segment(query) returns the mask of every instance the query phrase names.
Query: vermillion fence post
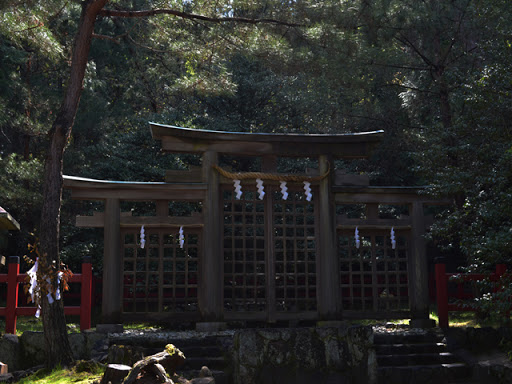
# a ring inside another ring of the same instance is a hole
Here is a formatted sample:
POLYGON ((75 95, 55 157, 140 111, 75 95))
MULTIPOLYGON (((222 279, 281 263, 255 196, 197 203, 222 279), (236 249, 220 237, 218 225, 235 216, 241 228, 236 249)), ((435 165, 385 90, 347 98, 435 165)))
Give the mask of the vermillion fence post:
POLYGON ((437 303, 437 307, 439 322, 439 327, 444 328, 448 328, 449 324, 448 319, 448 296, 447 287, 446 264, 436 264, 435 267, 436 281, 437 303))
MULTIPOLYGON (((504 290, 503 282, 500 282, 501 276, 502 276, 506 273, 507 269, 506 265, 504 264, 497 264, 496 267, 496 273, 495 271, 496 279, 495 292, 502 291, 504 290)), ((510 311, 506 311, 505 314, 509 319, 510 317, 510 311)), ((510 298, 508 298, 504 300, 506 300, 510 303, 510 298)))
POLYGON ((503 276, 506 272, 506 265, 504 264, 497 264, 496 267, 495 273, 491 275, 491 280, 494 276, 494 280, 492 280, 494 283, 493 292, 498 292, 503 290, 502 282, 500 282, 501 276, 503 276))
POLYGON ((92 266, 90 257, 84 257, 82 264, 81 296, 80 315, 80 329, 83 331, 91 328, 91 318, 92 296, 92 266))
POLYGON ((7 289, 6 317, 6 327, 5 332, 7 333, 16 334, 16 311, 18 303, 18 283, 17 279, 19 274, 20 264, 20 258, 17 256, 10 256, 9 259, 7 289))

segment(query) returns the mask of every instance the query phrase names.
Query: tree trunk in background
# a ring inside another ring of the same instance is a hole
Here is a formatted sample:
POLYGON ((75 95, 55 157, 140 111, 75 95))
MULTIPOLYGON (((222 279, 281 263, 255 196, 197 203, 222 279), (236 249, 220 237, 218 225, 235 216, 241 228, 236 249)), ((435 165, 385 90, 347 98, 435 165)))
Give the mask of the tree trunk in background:
MULTIPOLYGON (((95 20, 98 13, 106 4, 108 0, 87 0, 82 3, 82 12, 73 50, 69 80, 65 93, 64 99, 51 130, 49 134, 50 144, 45 162, 44 177, 43 202, 41 215, 40 242, 40 249, 41 255, 45 255, 48 263, 54 262, 60 266, 59 243, 60 221, 60 212, 62 193, 63 154, 72 129, 82 90, 84 76, 87 64, 95 20)), ((52 368, 59 364, 66 365, 73 361, 72 353, 68 338, 62 300, 50 304, 46 298, 42 298, 42 312, 45 343, 46 362, 47 368, 52 368)))
POLYGON ((450 95, 450 92, 447 85, 445 80, 442 74, 441 74, 438 81, 439 83, 439 96, 440 108, 441 120, 443 124, 446 129, 450 129, 452 126, 452 112, 449 99, 450 95))

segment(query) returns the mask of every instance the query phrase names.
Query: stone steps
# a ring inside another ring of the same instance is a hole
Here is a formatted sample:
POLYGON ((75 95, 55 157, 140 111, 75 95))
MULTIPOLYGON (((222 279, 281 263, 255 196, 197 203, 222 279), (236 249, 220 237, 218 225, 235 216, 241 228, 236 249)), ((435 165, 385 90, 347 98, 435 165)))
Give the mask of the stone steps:
POLYGON ((192 339, 175 341, 174 345, 183 352, 186 357, 185 363, 177 373, 186 378, 198 377, 199 371, 203 366, 207 366, 211 371, 216 384, 227 384, 230 379, 228 372, 229 368, 224 355, 228 352, 223 347, 222 341, 215 338, 206 338, 202 340, 196 340, 192 339))
POLYGON ((460 382, 467 382, 471 374, 471 370, 465 363, 461 363, 453 354, 447 351, 446 346, 442 341, 444 336, 436 331, 422 332, 395 332, 375 334, 374 339, 378 368, 378 384, 407 384, 411 383, 420 384, 444 384, 460 382))
MULTIPOLYGON (((215 384, 227 384, 231 383, 230 379, 230 375, 224 371, 215 370, 211 370, 212 376, 215 380, 215 384)), ((183 377, 188 380, 190 380, 196 378, 200 376, 200 370, 187 370, 185 371, 178 371, 177 374, 183 377)))
POLYGON ((185 363, 176 373, 188 379, 197 378, 201 369, 204 365, 209 368, 215 380, 216 384, 226 384, 230 382, 230 373, 229 360, 225 357, 230 353, 233 342, 233 334, 207 335, 190 332, 185 332, 180 334, 171 333, 165 334, 146 335, 146 337, 127 337, 123 336, 111 339, 111 345, 120 345, 136 347, 138 350, 142 350, 144 355, 147 356, 154 354, 163 350, 167 344, 172 344, 182 352, 186 358, 185 363))
POLYGON ((183 370, 200 370, 202 366, 206 366, 212 370, 222 370, 226 369, 227 364, 225 358, 222 356, 198 356, 194 357, 186 357, 185 364, 180 368, 183 370))
POLYGON ((439 384, 451 383, 457 380, 464 380, 464 378, 470 376, 470 369, 465 363, 454 363, 452 364, 445 364, 406 366, 400 366, 378 367, 378 384, 407 384, 411 383, 420 384, 429 384, 434 383, 439 384))

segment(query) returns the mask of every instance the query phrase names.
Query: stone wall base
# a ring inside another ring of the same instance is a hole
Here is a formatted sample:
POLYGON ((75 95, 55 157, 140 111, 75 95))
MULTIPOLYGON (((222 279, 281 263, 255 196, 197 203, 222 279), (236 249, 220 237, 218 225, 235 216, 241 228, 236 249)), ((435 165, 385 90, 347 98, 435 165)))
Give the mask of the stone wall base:
POLYGON ((234 384, 278 383, 283 384, 336 383, 367 384, 376 384, 376 357, 373 342, 373 332, 371 327, 357 326, 340 326, 335 327, 296 328, 262 329, 247 329, 235 332, 233 352, 234 376, 234 384))
POLYGON ((201 332, 215 332, 222 331, 227 329, 227 324, 224 322, 199 322, 197 323, 196 324, 196 331, 201 332))
MULTIPOLYGON (((25 331, 20 337, 10 334, 3 335, 0 339, 0 361, 7 364, 10 372, 22 370, 45 363, 44 337, 42 332, 25 331)), ((82 359, 90 359, 92 351, 97 343, 105 340, 108 335, 95 332, 84 332, 80 333, 73 333, 69 334, 69 339, 73 353, 73 357, 77 360, 82 359)))

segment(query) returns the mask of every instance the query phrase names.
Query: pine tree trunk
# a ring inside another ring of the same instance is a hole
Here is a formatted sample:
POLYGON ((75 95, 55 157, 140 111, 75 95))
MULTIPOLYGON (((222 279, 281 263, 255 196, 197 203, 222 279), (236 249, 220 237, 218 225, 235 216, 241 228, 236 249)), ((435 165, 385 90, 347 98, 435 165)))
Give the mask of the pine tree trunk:
MULTIPOLYGON (((55 261, 56 265, 60 265, 59 246, 60 218, 60 211, 62 191, 62 161, 66 139, 62 128, 54 129, 51 136, 51 143, 45 164, 45 180, 43 192, 43 202, 40 235, 40 251, 47 263, 55 261)), ((67 365, 73 360, 71 348, 68 339, 62 300, 56 301, 52 304, 43 296, 41 300, 43 325, 45 342, 46 364, 50 369, 58 364, 67 365)))
MULTIPOLYGON (((62 193, 63 154, 70 135, 78 107, 82 90, 84 76, 87 64, 95 20, 98 13, 104 6, 108 0, 84 0, 82 4, 82 12, 78 31, 75 40, 69 78, 63 102, 49 134, 50 144, 45 163, 44 176, 43 203, 41 215, 40 242, 40 251, 46 258, 49 263, 54 262, 60 266, 59 245, 60 219, 60 212, 62 193)), ((72 353, 68 338, 62 301, 56 301, 51 305, 46 298, 42 298, 42 313, 45 344, 46 362, 47 367, 52 368, 59 364, 66 365, 73 361, 72 353)))

